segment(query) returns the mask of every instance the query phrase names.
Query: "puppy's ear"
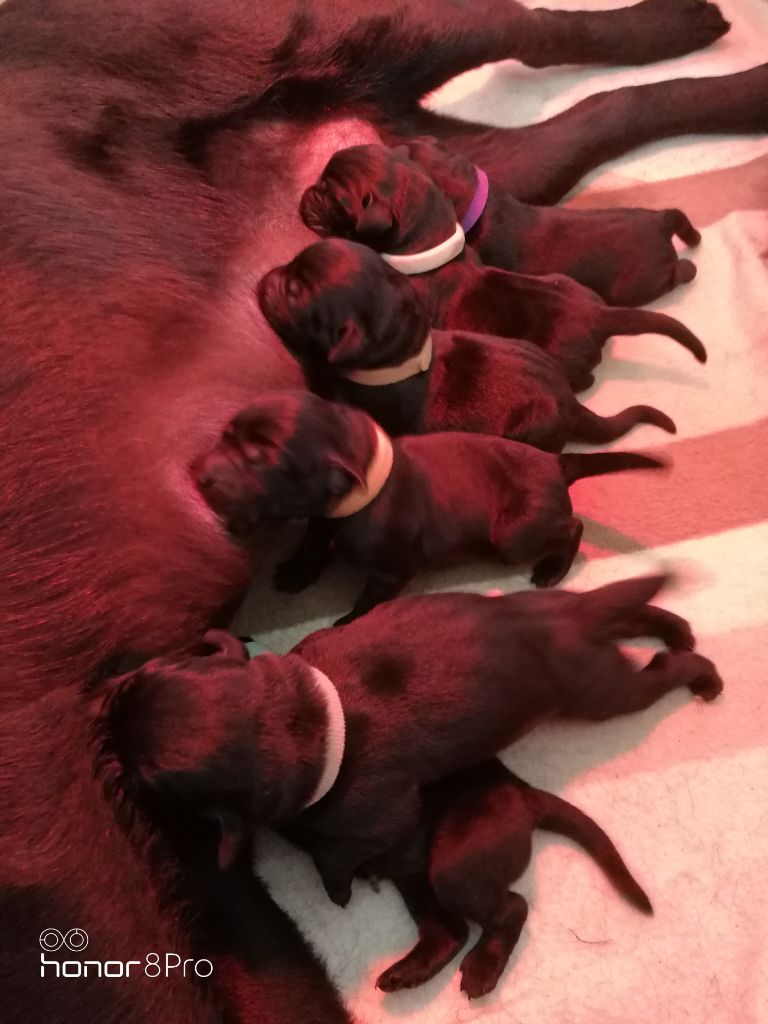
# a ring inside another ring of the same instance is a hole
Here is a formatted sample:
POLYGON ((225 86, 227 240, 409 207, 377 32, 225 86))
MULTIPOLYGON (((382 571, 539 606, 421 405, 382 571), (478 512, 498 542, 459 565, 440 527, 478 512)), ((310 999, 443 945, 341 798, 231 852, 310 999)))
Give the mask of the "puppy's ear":
POLYGON ((327 361, 331 365, 347 362, 360 354, 363 346, 363 338, 361 329, 356 322, 348 318, 340 329, 333 344, 327 354, 327 361))
POLYGON ((205 644, 213 648, 212 655, 223 657, 245 663, 249 660, 243 644, 232 634, 224 630, 207 630, 203 638, 205 644))
POLYGON ((361 211, 357 219, 355 233, 356 237, 362 240, 374 239, 393 227, 393 215, 388 206, 379 199, 373 197, 369 192, 363 198, 361 211))
POLYGON ((241 818, 232 812, 226 811, 217 813, 221 828, 221 837, 218 852, 218 868, 223 871, 231 867, 242 850, 244 839, 244 824, 241 818))

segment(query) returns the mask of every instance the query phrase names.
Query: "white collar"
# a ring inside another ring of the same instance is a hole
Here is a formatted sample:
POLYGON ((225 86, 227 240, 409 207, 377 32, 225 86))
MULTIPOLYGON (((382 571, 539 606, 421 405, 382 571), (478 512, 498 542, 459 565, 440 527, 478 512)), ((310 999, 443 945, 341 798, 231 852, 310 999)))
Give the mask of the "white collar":
POLYGON ((353 382, 368 386, 383 386, 400 382, 427 371, 431 365, 433 353, 433 341, 430 333, 419 352, 397 365, 370 369, 359 369, 351 370, 344 374, 345 378, 353 382))
POLYGON ((337 780, 344 754, 346 730, 344 711, 338 691, 331 680, 322 672, 313 666, 309 666, 313 677, 315 688, 321 696, 325 705, 327 724, 324 741, 324 765, 318 782, 311 796, 304 806, 305 809, 319 802, 331 789, 337 780))
POLYGON ((438 268, 448 263, 463 251, 465 243, 465 235, 461 225, 457 223, 456 228, 452 236, 443 242, 432 248, 419 253, 405 254, 381 254, 381 258, 396 270, 407 275, 421 274, 438 268))
POLYGON ((379 494, 389 478, 392 469, 394 455, 391 440, 375 422, 371 421, 374 430, 375 440, 374 452, 363 482, 352 489, 329 510, 325 514, 325 518, 343 518, 356 514, 372 502, 379 494))

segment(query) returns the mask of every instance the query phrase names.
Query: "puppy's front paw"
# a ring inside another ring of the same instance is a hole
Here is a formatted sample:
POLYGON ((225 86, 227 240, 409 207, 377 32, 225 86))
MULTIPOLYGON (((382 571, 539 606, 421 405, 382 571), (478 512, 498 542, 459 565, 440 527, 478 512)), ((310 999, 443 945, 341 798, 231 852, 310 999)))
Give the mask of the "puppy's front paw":
POLYGON ((273 584, 278 591, 294 594, 301 592, 315 583, 320 575, 313 566, 298 558, 293 558, 285 561, 278 566, 273 577, 273 584))
POLYGON ((723 691, 723 682, 714 664, 708 659, 700 655, 692 654, 691 657, 696 659, 700 664, 701 673, 688 686, 693 694, 708 702, 715 700, 723 691))

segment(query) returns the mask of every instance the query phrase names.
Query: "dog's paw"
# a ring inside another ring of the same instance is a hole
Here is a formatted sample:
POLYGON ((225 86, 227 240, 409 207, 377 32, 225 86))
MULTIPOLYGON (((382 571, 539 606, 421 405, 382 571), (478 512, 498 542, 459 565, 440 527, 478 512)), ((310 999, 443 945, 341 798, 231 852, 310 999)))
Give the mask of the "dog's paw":
POLYGON ((646 59, 653 61, 677 57, 708 46, 729 31, 730 24, 723 16, 718 6, 706 0, 646 0, 637 10, 638 14, 643 13, 643 25, 647 26, 649 49, 646 59))
POLYGON ((324 875, 322 879, 325 890, 330 900, 338 906, 345 909, 351 899, 352 891, 352 879, 336 876, 324 875))
POLYGON ((406 958, 392 965, 380 975, 376 982, 376 987, 382 991, 390 994, 419 986, 429 979, 417 977, 409 966, 406 958))
POLYGON ((318 574, 312 570, 300 559, 290 559, 281 563, 277 568, 273 577, 274 588, 282 592, 294 594, 300 593, 317 581, 318 574))
POLYGON ((507 962, 507 958, 495 955, 486 947, 475 947, 463 960, 461 966, 461 991, 471 1000, 478 999, 490 993, 496 986, 507 962))
POLYGON ((708 659, 700 655, 692 654, 691 658, 696 658, 700 665, 700 674, 689 684, 690 692, 708 702, 715 700, 723 691, 723 682, 714 664, 708 659))

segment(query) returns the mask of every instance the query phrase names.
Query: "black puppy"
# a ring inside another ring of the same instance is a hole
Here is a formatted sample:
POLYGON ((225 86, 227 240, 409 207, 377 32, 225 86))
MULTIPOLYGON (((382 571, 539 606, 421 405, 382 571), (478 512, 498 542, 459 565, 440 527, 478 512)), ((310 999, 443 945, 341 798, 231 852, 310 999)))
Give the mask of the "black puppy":
POLYGON ((555 586, 568 572, 579 548, 583 524, 575 519, 567 487, 580 478, 625 470, 665 468, 661 461, 639 453, 550 454, 516 442, 490 436, 448 433, 404 437, 391 441, 363 411, 327 401, 306 391, 274 393, 235 416, 215 449, 193 467, 202 494, 235 535, 245 536, 261 523, 309 518, 307 532, 298 553, 278 570, 276 581, 279 588, 296 592, 316 581, 336 550, 367 572, 367 582, 352 611, 336 624, 347 622, 398 594, 420 569, 454 563, 464 557, 495 554, 511 565, 533 565, 532 582, 539 587, 555 586))
POLYGON ((706 351, 698 338, 676 319, 654 311, 607 306, 598 295, 564 275, 536 277, 483 266, 476 252, 461 247, 461 232, 453 206, 428 175, 403 153, 377 144, 346 148, 332 156, 318 183, 306 189, 299 208, 305 224, 321 236, 346 237, 372 247, 396 268, 408 274, 428 309, 432 323, 439 328, 462 329, 505 337, 522 338, 539 345, 563 362, 574 390, 583 390, 593 382, 591 371, 600 360, 603 346, 612 335, 666 334, 690 350, 699 361, 706 361, 706 351), (430 271, 415 270, 430 265, 430 271))
MULTIPOLYGON (((422 836, 408 846, 408 876, 397 875, 403 869, 402 854, 387 854, 362 869, 379 877, 389 877, 393 865, 396 884, 419 929, 419 940, 412 950, 380 975, 376 985, 387 993, 423 984, 438 973, 464 945, 468 936, 467 919, 480 924, 482 935, 461 963, 462 990, 472 999, 489 993, 495 986, 513 950, 529 911, 526 899, 508 890, 519 879, 531 860, 533 831, 538 828, 569 837, 591 855, 619 892, 637 909, 652 915, 652 906, 646 894, 634 879, 610 838, 590 817, 566 801, 550 793, 531 787, 494 758, 425 787, 422 791, 422 836)), ((680 623, 682 637, 686 640, 684 623, 680 623)))
POLYGON ((549 451, 560 451, 569 440, 599 443, 618 439, 639 423, 651 423, 674 434, 676 425, 665 414, 649 406, 634 406, 608 418, 594 413, 577 402, 561 364, 532 343, 462 332, 430 331, 428 314, 407 277, 391 268, 371 249, 349 241, 329 239, 308 247, 285 266, 273 269, 260 282, 258 292, 262 312, 290 352, 301 362, 308 383, 318 393, 366 410, 390 434, 459 430, 503 436, 549 451))
MULTIPOLYGON (((349 901, 354 874, 372 860, 417 836, 422 818, 421 788, 454 772, 485 761, 540 722, 553 717, 599 721, 646 708, 678 686, 711 701, 723 688, 713 663, 687 649, 657 654, 643 670, 637 670, 616 645, 619 638, 652 635, 681 648, 691 644, 687 623, 646 603, 663 587, 663 576, 617 582, 584 594, 564 591, 518 593, 497 598, 473 594, 428 595, 393 601, 344 629, 323 629, 309 636, 284 657, 268 654, 248 660, 244 646, 227 634, 213 656, 160 657, 116 681, 104 711, 113 749, 130 776, 177 804, 220 819, 225 831, 221 862, 227 865, 243 829, 256 824, 286 825, 312 855, 330 897, 341 906, 349 901)), ((517 927, 515 916, 508 911, 509 928, 517 927)))
POLYGON ((697 246, 702 238, 684 213, 676 208, 657 211, 633 208, 585 211, 533 206, 520 202, 507 190, 490 185, 484 173, 458 151, 449 149, 430 137, 420 137, 397 149, 425 170, 450 201, 467 234, 467 243, 476 250, 485 264, 528 274, 562 272, 594 291, 612 306, 635 306, 651 302, 678 285, 690 282, 696 276, 696 266, 689 259, 679 259, 672 240, 676 235, 688 246, 697 246))

